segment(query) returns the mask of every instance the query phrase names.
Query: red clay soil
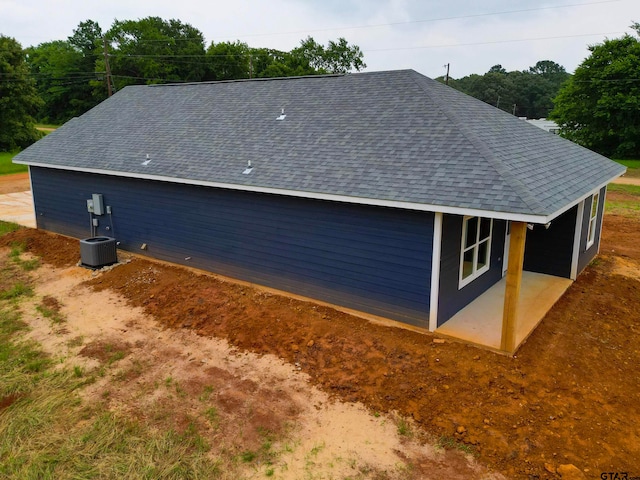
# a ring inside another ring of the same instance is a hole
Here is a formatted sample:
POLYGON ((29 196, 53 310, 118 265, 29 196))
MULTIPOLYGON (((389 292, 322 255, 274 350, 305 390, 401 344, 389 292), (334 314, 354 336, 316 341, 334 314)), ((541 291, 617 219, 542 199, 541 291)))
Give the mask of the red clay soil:
MULTIPOLYGON (((414 418, 418 425, 436 438, 454 439, 472 446, 480 462, 512 479, 558 479, 557 466, 571 463, 584 472, 587 478, 600 478, 601 472, 630 472, 630 476, 640 476, 640 352, 638 345, 640 330, 640 240, 640 220, 614 216, 606 216, 601 256, 579 277, 513 359, 457 342, 441 342, 432 335, 381 325, 325 307, 229 282, 200 272, 134 257, 131 262, 107 271, 88 282, 97 289, 114 289, 126 296, 132 305, 140 306, 169 328, 190 328, 202 335, 224 338, 240 349, 273 354, 300 365, 320 388, 347 402, 361 401, 373 411, 389 412, 394 410, 414 418)), ((29 250, 51 264, 61 267, 78 262, 78 241, 25 228, 3 237, 3 242, 23 241, 29 250)))
POLYGON ((20 173, 5 175, 0 175, 0 194, 4 194, 25 191, 30 189, 29 173, 24 172, 20 173))

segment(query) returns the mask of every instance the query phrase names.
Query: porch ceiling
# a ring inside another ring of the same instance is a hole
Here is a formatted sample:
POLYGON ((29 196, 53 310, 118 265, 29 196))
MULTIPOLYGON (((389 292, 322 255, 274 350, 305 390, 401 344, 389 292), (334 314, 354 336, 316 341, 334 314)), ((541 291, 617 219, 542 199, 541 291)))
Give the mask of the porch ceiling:
MULTIPOLYGON (((505 289, 506 279, 504 278, 497 283, 437 329, 437 333, 465 341, 500 352, 505 289)), ((573 282, 569 279, 525 271, 522 275, 522 282, 518 307, 518 322, 516 328, 516 349, 525 341, 551 308, 564 293, 573 282)))

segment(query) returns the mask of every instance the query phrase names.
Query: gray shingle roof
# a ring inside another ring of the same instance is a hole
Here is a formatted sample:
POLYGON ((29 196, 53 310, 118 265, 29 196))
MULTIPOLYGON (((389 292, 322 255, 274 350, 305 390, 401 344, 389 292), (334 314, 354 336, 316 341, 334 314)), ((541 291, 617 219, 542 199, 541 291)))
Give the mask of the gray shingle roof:
POLYGON ((304 195, 332 195, 434 206, 528 215, 549 216, 623 173, 625 169, 612 161, 410 70, 345 75, 162 86, 130 86, 77 119, 72 120, 15 157, 18 163, 163 177, 188 182, 212 182, 249 188, 276 189, 304 195), (249 160, 254 168, 249 175, 242 174, 249 160), (284 107, 286 119, 276 120, 284 107), (149 153, 151 162, 142 164, 149 153))

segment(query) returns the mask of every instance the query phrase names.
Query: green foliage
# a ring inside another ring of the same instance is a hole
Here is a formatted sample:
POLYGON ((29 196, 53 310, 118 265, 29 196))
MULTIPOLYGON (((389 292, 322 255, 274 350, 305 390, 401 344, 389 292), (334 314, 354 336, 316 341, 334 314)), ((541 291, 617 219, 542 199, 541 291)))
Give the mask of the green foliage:
POLYGON ((207 52, 207 80, 225 80, 249 78, 266 78, 309 75, 332 73, 346 73, 353 70, 360 70, 366 67, 362 60, 363 54, 358 46, 350 46, 344 38, 339 38, 337 42, 329 41, 327 47, 317 43, 311 36, 301 42, 300 46, 288 52, 264 48, 251 48, 245 43, 239 42, 223 42, 216 44, 212 43, 207 52))
MULTIPOLYGON (((591 53, 576 70, 572 78, 561 90, 555 100, 555 107, 550 117, 557 121, 561 128, 562 135, 584 146, 607 156, 619 158, 637 158, 640 154, 640 124, 638 117, 640 106, 640 39, 629 35, 616 39, 607 39, 603 43, 589 47, 591 53)), ((636 23, 633 28, 640 34, 640 26, 636 23)))
POLYGON ((0 35, 0 151, 13 151, 20 148, 25 148, 40 138, 41 134, 35 128, 35 121, 33 117, 42 101, 38 95, 33 78, 29 74, 29 70, 25 60, 25 55, 21 45, 15 39, 0 35))
POLYGON ((132 84, 147 84, 171 82, 194 82, 203 80, 206 70, 204 36, 199 30, 178 20, 164 20, 158 17, 149 17, 139 20, 116 21, 105 35, 108 40, 110 53, 110 64, 116 90, 132 84))
POLYGON ((24 172, 28 171, 28 167, 26 165, 16 164, 12 163, 12 158, 20 152, 14 151, 16 152, 0 152, 0 175, 24 172))
POLYGON ((342 74, 347 73, 353 70, 359 71, 367 67, 363 60, 363 53, 357 45, 350 46, 345 38, 340 37, 337 42, 329 41, 326 48, 322 45, 317 43, 311 36, 301 41, 301 46, 291 51, 291 55, 305 60, 312 69, 319 73, 333 73, 342 74))
POLYGON ((216 44, 212 42, 206 53, 207 55, 207 71, 206 80, 226 80, 250 78, 252 66, 250 59, 250 47, 245 43, 238 41, 234 42, 223 42, 216 44))
MULTIPOLYGON (((37 86, 39 94, 44 101, 37 114, 39 121, 61 124, 76 116, 81 115, 103 98, 94 98, 93 89, 90 83, 98 78, 95 72, 95 62, 98 46, 98 37, 91 39, 86 38, 79 32, 87 22, 83 22, 69 40, 48 42, 27 49, 27 60, 32 74, 37 80, 37 86), (88 46, 92 41, 96 44, 92 47, 88 46)), ((100 35, 99 27, 96 23, 94 35, 100 35)))
POLYGON ((453 87, 485 102, 513 114, 530 118, 543 118, 547 116, 553 107, 552 99, 556 96, 561 86, 570 76, 561 65, 549 60, 539 61, 526 71, 516 71, 508 72, 499 64, 494 66, 484 75, 473 74, 458 80, 450 80, 449 84, 453 87))

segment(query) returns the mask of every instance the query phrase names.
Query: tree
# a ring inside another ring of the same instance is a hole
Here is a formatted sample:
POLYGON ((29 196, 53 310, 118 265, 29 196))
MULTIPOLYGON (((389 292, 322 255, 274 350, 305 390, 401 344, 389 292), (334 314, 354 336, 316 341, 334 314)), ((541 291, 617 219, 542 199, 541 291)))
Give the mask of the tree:
POLYGON ((82 114, 94 104, 87 104, 86 95, 91 99, 91 88, 88 82, 96 77, 92 67, 89 73, 82 71, 83 55, 67 41, 54 41, 41 44, 27 49, 27 60, 31 73, 37 80, 36 85, 40 96, 44 102, 37 114, 38 120, 48 123, 61 124, 73 117, 82 114))
POLYGON ((313 38, 309 37, 300 42, 300 46, 293 49, 289 52, 265 48, 251 48, 246 43, 238 42, 223 42, 216 44, 212 43, 207 52, 207 62, 208 68, 207 79, 214 80, 224 80, 246 78, 259 78, 313 75, 332 73, 346 73, 353 70, 360 70, 366 66, 362 60, 363 55, 358 46, 350 46, 344 38, 340 38, 335 42, 330 40, 327 47, 318 44, 313 38))
POLYGON ((107 97, 107 89, 102 87, 106 79, 104 69, 96 69, 97 66, 104 67, 103 40, 103 33, 101 27, 96 21, 89 20, 80 23, 74 31, 72 36, 68 37, 68 42, 78 50, 81 54, 82 58, 78 67, 79 71, 90 77, 93 75, 93 79, 86 83, 77 85, 76 106, 81 113, 88 110, 103 100, 107 97))
POLYGON ((239 41, 234 42, 221 42, 217 44, 212 43, 207 50, 207 72, 205 78, 207 80, 225 80, 251 78, 252 74, 252 66, 250 56, 251 50, 247 44, 239 41))
MULTIPOLYGON (((483 75, 472 74, 457 80, 451 78, 448 84, 454 88, 515 115, 536 118, 546 117, 553 107, 552 99, 556 96, 561 84, 570 76, 561 65, 549 60, 544 60, 538 62, 527 70, 508 72, 499 64, 493 66, 483 75)), ((444 82, 443 78, 438 78, 439 81, 444 82)))
MULTIPOLYGON (((196 82, 204 79, 206 72, 206 62, 203 33, 188 24, 184 24, 178 20, 166 21, 158 17, 148 17, 137 21, 116 21, 106 35, 109 44, 110 54, 109 59, 116 89, 132 84, 146 84, 176 82, 196 82)), ((104 62, 98 61, 97 66, 104 69, 104 62)))
POLYGON ((42 101, 37 94, 33 79, 30 75, 28 67, 25 61, 25 54, 21 46, 15 39, 0 35, 0 151, 9 151, 25 147, 39 139, 41 135, 35 128, 35 122, 33 116, 42 101))
MULTIPOLYGON (((584 146, 607 156, 618 158, 640 158, 640 123, 637 116, 640 111, 640 41, 637 37, 626 35, 622 38, 606 40, 601 44, 588 47, 591 53, 576 70, 573 76, 560 91, 555 100, 555 107, 550 116, 560 125, 562 135, 584 146)), ((632 27, 640 36, 640 25, 636 23, 632 27)))
POLYGON ((344 38, 340 37, 337 42, 329 41, 326 48, 322 45, 317 43, 311 36, 306 39, 301 41, 301 45, 290 52, 293 57, 299 57, 307 61, 310 66, 319 73, 347 73, 353 70, 359 71, 367 67, 363 60, 363 53, 357 45, 350 46, 344 38))

